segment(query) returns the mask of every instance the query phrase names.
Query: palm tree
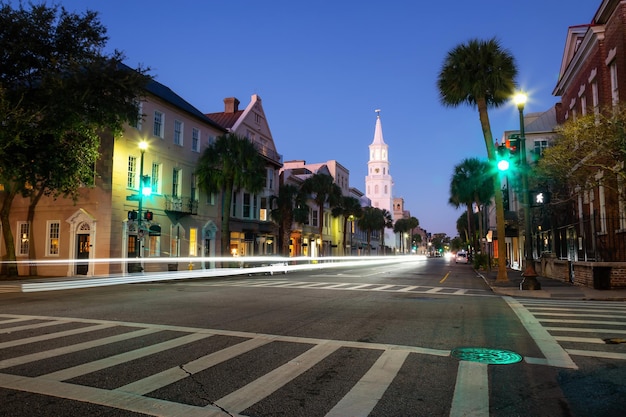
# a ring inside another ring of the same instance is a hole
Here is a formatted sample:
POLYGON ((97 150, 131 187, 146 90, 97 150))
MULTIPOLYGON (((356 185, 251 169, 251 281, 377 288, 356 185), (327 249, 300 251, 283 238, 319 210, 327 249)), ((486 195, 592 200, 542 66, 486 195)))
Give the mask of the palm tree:
POLYGON ((282 184, 279 188, 277 196, 272 196, 270 200, 270 207, 273 207, 270 212, 270 216, 279 226, 279 245, 282 256, 289 256, 289 244, 293 223, 304 223, 307 219, 309 210, 306 204, 306 197, 297 186, 290 184, 282 184))
POLYGON ((384 230, 386 220, 382 209, 371 207, 367 207, 363 209, 363 214, 357 221, 358 225, 361 230, 366 232, 367 240, 367 247, 368 255, 372 254, 371 253, 371 235, 373 231, 384 230))
MULTIPOLYGON (((496 153, 488 115, 488 107, 497 108, 509 100, 515 89, 515 84, 514 80, 517 75, 517 70, 514 58, 508 51, 502 48, 496 38, 485 41, 474 39, 465 44, 460 44, 448 52, 437 81, 441 102, 446 106, 457 107, 463 103, 477 108, 487 151, 489 161, 495 165, 496 153)), ((497 282, 507 281, 505 232, 503 198, 499 176, 495 175, 492 177, 496 208, 496 222, 498 241, 498 267, 497 282)))
POLYGON ((211 144, 205 150, 199 159, 196 171, 199 187, 208 193, 220 192, 222 196, 221 219, 221 249, 222 257, 230 253, 230 229, 231 207, 233 192, 243 189, 251 193, 257 193, 263 189, 266 179, 266 173, 265 160, 258 152, 251 141, 244 137, 233 133, 229 133, 220 136, 211 144))
POLYGON ((357 198, 350 196, 343 196, 340 201, 340 204, 336 207, 332 209, 332 215, 335 217, 343 216, 343 239, 342 248, 344 248, 344 253, 345 255, 346 241, 347 223, 349 218, 352 217, 352 223, 356 219, 360 218, 363 212, 363 209, 360 202, 357 198))
POLYGON ((465 205, 467 213, 468 235, 472 238, 474 250, 478 250, 478 236, 482 237, 483 233, 482 220, 480 213, 480 207, 493 197, 492 177, 490 164, 477 158, 469 158, 464 160, 459 164, 455 166, 450 185, 450 194, 449 203, 456 208, 465 205), (472 225, 474 217, 472 214, 472 206, 475 202, 479 210, 478 216, 479 224, 479 233, 473 230, 472 225))
POLYGON ((315 196, 313 198, 318 208, 318 219, 320 242, 321 242, 319 250, 320 255, 324 254, 323 247, 324 206, 328 203, 328 204, 331 209, 339 205, 342 195, 341 188, 336 184, 335 184, 332 176, 318 173, 311 176, 304 181, 301 188, 304 193, 315 196))
POLYGON ((389 228, 393 228, 393 221, 392 214, 388 211, 385 209, 381 209, 381 213, 383 218, 384 223, 381 230, 381 246, 383 251, 383 255, 387 254, 386 253, 385 236, 385 230, 389 228))
POLYGON ((419 226, 419 221, 416 217, 412 216, 408 219, 408 223, 410 235, 410 239, 411 245, 413 242, 413 230, 419 226))
POLYGON ((409 229, 408 219, 404 218, 401 218, 396 221, 393 227, 393 228, 394 233, 396 233, 400 234, 400 250, 403 254, 404 252, 404 233, 408 231, 409 229))

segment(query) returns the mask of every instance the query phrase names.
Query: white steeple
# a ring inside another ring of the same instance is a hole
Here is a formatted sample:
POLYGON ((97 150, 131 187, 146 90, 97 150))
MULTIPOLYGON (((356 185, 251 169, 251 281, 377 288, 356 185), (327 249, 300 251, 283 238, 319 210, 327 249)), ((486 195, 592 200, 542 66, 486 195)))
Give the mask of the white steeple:
POLYGON ((369 147, 370 154, 368 164, 368 174, 365 179, 366 185, 366 195, 371 201, 373 207, 384 209, 393 215, 393 198, 392 189, 393 183, 389 168, 390 164, 388 156, 388 145, 384 142, 380 114, 380 109, 376 110, 377 115, 374 138, 369 147))

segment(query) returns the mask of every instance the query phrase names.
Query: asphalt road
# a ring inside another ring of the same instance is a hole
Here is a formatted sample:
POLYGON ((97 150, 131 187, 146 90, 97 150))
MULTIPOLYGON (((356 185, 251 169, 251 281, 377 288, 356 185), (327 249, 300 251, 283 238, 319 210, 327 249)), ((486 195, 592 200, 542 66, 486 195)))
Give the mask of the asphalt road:
POLYGON ((48 292, 0 294, 0 415, 15 416, 194 416, 612 416, 622 415, 626 401, 626 344, 597 343, 607 337, 626 337, 626 306, 622 303, 553 302, 548 307, 536 301, 496 296, 470 267, 438 258, 390 265, 364 265, 285 274, 189 280, 48 292), (582 311, 599 322, 569 324, 568 317, 582 311))

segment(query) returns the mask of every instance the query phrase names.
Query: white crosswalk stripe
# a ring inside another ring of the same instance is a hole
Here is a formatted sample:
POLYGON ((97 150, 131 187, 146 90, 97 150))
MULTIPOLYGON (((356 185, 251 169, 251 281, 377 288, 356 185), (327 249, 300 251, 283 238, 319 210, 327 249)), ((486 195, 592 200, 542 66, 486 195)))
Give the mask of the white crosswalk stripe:
POLYGON ((626 304, 619 302, 567 300, 539 299, 516 299, 520 309, 530 316, 562 347, 563 351, 569 355, 615 359, 622 360, 626 359, 626 315, 626 304), (604 345, 600 350, 599 345, 604 345))
POLYGON ((218 406, 237 416, 247 408, 262 400, 307 371, 341 348, 353 348, 381 351, 379 358, 344 397, 333 407, 327 416, 367 415, 374 407, 392 382, 408 356, 413 354, 449 357, 450 351, 426 348, 359 342, 317 339, 219 330, 83 319, 69 319, 39 316, 22 316, 0 315, 0 321, 16 323, 31 321, 30 325, 20 324, 19 331, 48 328, 58 324, 86 326, 3 342, 0 348, 5 349, 75 335, 106 330, 118 326, 131 328, 124 333, 84 342, 55 347, 24 355, 0 360, 0 387, 97 404, 137 412, 153 414, 156 407, 159 416, 200 415, 223 415, 218 406), (204 407, 197 407, 145 396, 151 393, 265 345, 279 341, 310 345, 304 352, 238 389, 204 407), (104 370, 203 339, 208 339, 216 335, 242 337, 246 340, 185 363, 139 379, 114 389, 103 389, 69 382, 75 378, 104 370), (35 377, 28 377, 11 368, 111 344, 157 333, 161 331, 177 331, 185 334, 169 340, 62 369, 35 377))
POLYGON ((341 282, 316 282, 276 280, 268 279, 250 279, 248 280, 224 280, 218 281, 179 283, 176 285, 189 286, 223 286, 246 287, 280 288, 299 289, 335 290, 348 291, 366 291, 385 292, 408 293, 433 294, 474 296, 494 296, 490 291, 479 289, 469 289, 445 287, 420 286, 416 285, 388 284, 341 282))

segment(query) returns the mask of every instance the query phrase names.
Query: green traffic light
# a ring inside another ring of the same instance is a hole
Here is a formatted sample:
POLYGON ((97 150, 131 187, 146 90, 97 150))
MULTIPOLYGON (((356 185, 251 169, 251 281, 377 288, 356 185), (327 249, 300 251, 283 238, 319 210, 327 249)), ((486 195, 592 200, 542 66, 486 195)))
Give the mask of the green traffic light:
POLYGON ((504 159, 502 160, 500 160, 497 162, 497 166, 500 171, 507 171, 510 167, 510 163, 508 160, 504 159))

